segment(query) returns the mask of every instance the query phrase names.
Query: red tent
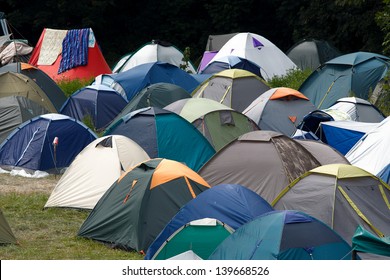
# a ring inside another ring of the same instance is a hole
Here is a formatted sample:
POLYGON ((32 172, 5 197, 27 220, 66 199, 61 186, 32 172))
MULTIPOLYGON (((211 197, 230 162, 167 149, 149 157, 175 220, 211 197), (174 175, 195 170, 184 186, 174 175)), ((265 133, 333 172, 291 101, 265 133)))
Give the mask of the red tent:
MULTIPOLYGON (((87 65, 79 65, 58 74, 59 71, 64 50, 63 47, 64 41, 70 30, 63 30, 49 29, 45 28, 42 33, 37 44, 36 45, 30 59, 29 64, 33 65, 42 70, 54 80, 59 81, 65 79, 71 80, 76 79, 88 79, 93 78, 101 74, 111 74, 112 72, 103 55, 93 35, 92 29, 88 29, 90 33, 89 40, 87 61, 87 65), (46 55, 46 60, 43 64, 42 53, 45 52, 45 55, 50 54, 51 59, 47 59, 46 55), (45 45, 44 50, 42 52, 42 46, 45 45), (90 43, 92 37, 92 44, 90 43)), ((76 53, 76 51, 72 51, 72 53, 76 53)))

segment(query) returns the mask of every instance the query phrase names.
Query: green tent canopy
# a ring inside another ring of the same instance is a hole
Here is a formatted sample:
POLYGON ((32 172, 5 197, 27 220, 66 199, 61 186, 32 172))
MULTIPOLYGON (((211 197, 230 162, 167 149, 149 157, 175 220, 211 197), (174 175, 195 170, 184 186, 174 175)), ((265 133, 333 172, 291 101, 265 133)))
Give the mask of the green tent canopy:
POLYGON ((6 219, 3 214, 3 213, 0 208, 0 245, 7 244, 16 244, 17 242, 17 241, 6 219))

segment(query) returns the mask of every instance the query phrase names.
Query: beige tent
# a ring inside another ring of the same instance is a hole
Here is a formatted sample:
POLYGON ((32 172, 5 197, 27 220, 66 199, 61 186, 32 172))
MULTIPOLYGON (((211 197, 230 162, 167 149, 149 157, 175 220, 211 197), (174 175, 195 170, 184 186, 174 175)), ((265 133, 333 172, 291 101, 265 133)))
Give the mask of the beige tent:
POLYGON ((97 202, 105 192, 122 174, 126 170, 144 161, 149 160, 149 157, 143 149, 131 139, 121 135, 112 135, 99 138, 92 142, 81 151, 63 175, 52 192, 44 208, 53 207, 60 207, 88 209, 93 209, 97 202))

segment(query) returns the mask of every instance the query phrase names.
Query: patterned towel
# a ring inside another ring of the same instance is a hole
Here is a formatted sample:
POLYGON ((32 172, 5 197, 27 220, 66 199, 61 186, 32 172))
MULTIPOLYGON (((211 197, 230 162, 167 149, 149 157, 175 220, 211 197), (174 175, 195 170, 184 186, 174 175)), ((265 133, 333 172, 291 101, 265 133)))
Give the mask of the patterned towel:
POLYGON ((62 30, 50 29, 46 28, 45 31, 38 60, 37 65, 52 65, 57 59, 59 54, 61 54, 62 48, 62 43, 67 33, 67 30, 62 30))
POLYGON ((85 65, 88 63, 88 52, 89 36, 90 28, 85 29, 77 29, 69 30, 62 43, 62 57, 58 71, 58 75, 59 74, 68 70, 74 68, 78 66, 85 65))

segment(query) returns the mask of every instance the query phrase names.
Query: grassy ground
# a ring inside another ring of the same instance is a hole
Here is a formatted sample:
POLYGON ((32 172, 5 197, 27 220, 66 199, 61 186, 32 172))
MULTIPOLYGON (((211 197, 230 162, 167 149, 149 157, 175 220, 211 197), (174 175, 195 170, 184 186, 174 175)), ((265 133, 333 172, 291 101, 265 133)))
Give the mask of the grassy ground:
POLYGON ((77 237, 77 233, 81 225, 87 217, 89 212, 85 211, 70 209, 58 209, 52 208, 44 210, 43 209, 51 191, 58 179, 53 177, 39 179, 27 178, 5 174, 0 174, 0 207, 18 241, 19 244, 15 245, 0 246, 0 259, 5 260, 51 260, 55 259, 68 260, 80 260, 84 259, 99 260, 117 260, 142 259, 141 255, 135 252, 129 252, 110 248, 98 242, 83 238, 77 237))

